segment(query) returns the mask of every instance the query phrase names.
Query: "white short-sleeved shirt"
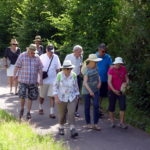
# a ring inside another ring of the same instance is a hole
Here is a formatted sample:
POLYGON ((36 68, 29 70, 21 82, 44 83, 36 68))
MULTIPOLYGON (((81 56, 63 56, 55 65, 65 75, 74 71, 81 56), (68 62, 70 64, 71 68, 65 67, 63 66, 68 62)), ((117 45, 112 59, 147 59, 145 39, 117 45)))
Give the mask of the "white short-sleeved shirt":
MULTIPOLYGON (((53 60, 52 61, 48 72, 48 76, 47 78, 43 80, 43 84, 53 84, 56 78, 57 74, 57 70, 60 69, 61 66, 59 58, 56 54, 53 54, 53 60)), ((46 52, 44 55, 43 53, 40 57, 40 59, 44 67, 43 66, 43 71, 47 71, 49 65, 52 58, 52 56, 50 59, 47 54, 46 52)))
POLYGON ((76 58, 78 57, 75 57, 73 53, 72 54, 68 54, 65 59, 66 60, 70 60, 71 62, 75 67, 73 68, 73 72, 75 72, 78 76, 80 74, 81 70, 82 61, 82 57, 76 58))

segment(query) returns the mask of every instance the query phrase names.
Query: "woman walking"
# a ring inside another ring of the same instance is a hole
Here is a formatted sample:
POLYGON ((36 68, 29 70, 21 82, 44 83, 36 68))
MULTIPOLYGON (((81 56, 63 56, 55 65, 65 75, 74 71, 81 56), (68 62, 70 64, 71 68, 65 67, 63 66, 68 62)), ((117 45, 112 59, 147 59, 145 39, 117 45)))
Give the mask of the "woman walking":
POLYGON ((17 84, 18 86, 17 80, 15 81, 13 81, 14 73, 15 64, 19 55, 20 55, 20 51, 21 53, 19 46, 18 48, 18 43, 16 39, 11 39, 10 46, 11 47, 6 48, 4 56, 4 61, 5 67, 7 70, 7 74, 9 82, 10 90, 10 94, 13 94, 12 89, 14 83, 15 89, 15 95, 17 95, 17 84))
POLYGON ((62 67, 62 71, 57 74, 57 78, 55 83, 54 86, 54 97, 58 107, 59 128, 59 133, 60 135, 64 135, 64 124, 66 123, 66 119, 68 115, 68 122, 70 125, 70 129, 71 137, 74 138, 77 136, 78 136, 78 134, 75 128, 75 117, 74 115, 77 103, 77 101, 79 94, 79 90, 77 82, 77 76, 72 70, 74 66, 72 64, 70 60, 65 60, 62 67))
POLYGON ((96 67, 97 62, 101 61, 103 59, 97 57, 95 54, 90 54, 88 58, 85 62, 86 64, 83 65, 82 72, 84 76, 82 91, 83 96, 84 100, 84 109, 86 124, 87 124, 86 126, 87 128, 91 128, 95 130, 99 131, 102 129, 98 126, 99 116, 99 89, 101 85, 100 77, 99 76, 97 66, 96 67), (93 121, 94 125, 91 124, 90 108, 91 104, 91 98, 93 102, 93 121))
POLYGON ((123 88, 126 88, 128 83, 129 83, 129 79, 127 73, 126 67, 124 66, 123 65, 123 61, 121 57, 117 57, 113 63, 114 65, 109 69, 108 73, 108 77, 109 93, 109 113, 111 121, 111 127, 114 128, 115 126, 114 114, 116 102, 117 98, 119 102, 120 112, 120 122, 118 126, 124 129, 127 129, 128 127, 125 123, 125 116, 126 104, 126 100, 125 93, 123 88))

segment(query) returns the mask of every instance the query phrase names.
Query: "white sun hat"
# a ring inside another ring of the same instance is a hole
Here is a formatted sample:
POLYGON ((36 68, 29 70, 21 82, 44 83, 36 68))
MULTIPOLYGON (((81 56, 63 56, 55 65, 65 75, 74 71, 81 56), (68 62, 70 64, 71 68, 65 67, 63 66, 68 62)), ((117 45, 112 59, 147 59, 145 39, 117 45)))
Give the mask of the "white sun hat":
POLYGON ((67 68, 74 68, 74 64, 73 66, 70 60, 65 60, 63 63, 62 68, 61 66, 62 69, 67 68))
POLYGON ((97 62, 102 60, 102 58, 98 58, 96 54, 90 54, 86 61, 92 61, 97 62))
POLYGON ((120 57, 116 57, 114 62, 112 63, 115 64, 123 64, 123 59, 120 57))

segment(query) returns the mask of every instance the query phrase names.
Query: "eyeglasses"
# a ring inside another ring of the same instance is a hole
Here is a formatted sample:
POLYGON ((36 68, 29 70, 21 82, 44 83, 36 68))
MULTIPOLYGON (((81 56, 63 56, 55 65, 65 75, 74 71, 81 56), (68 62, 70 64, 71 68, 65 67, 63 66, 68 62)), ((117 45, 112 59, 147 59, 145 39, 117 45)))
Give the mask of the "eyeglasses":
POLYGON ((35 52, 30 52, 31 54, 35 54, 35 52))
POLYGON ((107 51, 103 50, 102 49, 102 53, 105 53, 107 51))
POLYGON ((18 44, 13 43, 12 45, 17 46, 18 44))

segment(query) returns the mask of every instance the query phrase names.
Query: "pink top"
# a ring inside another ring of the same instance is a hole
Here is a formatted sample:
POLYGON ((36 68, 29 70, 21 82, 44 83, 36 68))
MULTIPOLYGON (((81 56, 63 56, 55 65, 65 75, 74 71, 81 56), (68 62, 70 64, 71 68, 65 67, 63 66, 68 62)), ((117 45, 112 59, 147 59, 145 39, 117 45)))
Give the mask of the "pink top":
MULTIPOLYGON (((121 86, 123 82, 126 82, 126 78, 125 77, 127 73, 126 67, 124 66, 122 66, 118 69, 114 67, 110 67, 108 72, 109 73, 107 74, 112 76, 112 86, 113 86, 115 90, 119 90, 120 91, 121 86)), ((110 90, 110 87, 109 88, 110 90)))

